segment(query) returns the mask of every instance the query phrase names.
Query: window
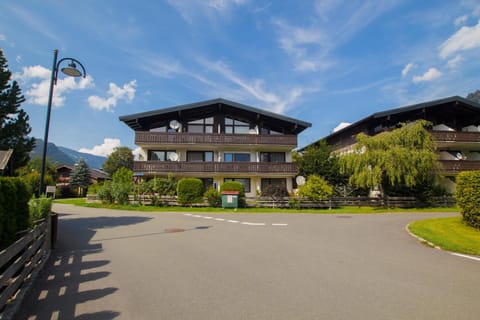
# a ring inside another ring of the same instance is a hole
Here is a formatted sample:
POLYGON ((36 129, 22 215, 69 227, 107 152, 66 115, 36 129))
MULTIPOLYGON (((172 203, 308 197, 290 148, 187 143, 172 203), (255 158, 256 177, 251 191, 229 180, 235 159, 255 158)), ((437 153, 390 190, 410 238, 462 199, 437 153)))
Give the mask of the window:
POLYGON ((286 188, 286 180, 282 178, 262 178, 261 181, 261 190, 264 190, 267 186, 272 185, 276 185, 281 186, 286 188))
POLYGON ((208 190, 211 187, 215 187, 214 184, 214 179, 212 178, 200 178, 200 181, 201 179, 204 187, 204 190, 208 190))
POLYGON ((248 178, 226 178, 225 177, 224 182, 230 181, 234 181, 242 183, 244 190, 246 193, 250 192, 250 179, 248 178))
POLYGON ((148 153, 148 160, 151 161, 175 161, 174 159, 178 158, 178 154, 174 151, 154 150, 149 150, 148 153))
POLYGON ((150 131, 151 132, 167 132, 167 128, 166 126, 162 126, 162 127, 151 128, 150 131))
POLYGON ((214 121, 213 117, 209 117, 209 118, 195 120, 188 122, 188 132, 191 133, 213 133, 213 127, 214 121))
POLYGON ((211 151, 188 151, 187 154, 187 161, 192 162, 213 162, 213 152, 211 151))
POLYGON ((250 162, 250 154, 248 153, 224 153, 224 161, 227 162, 250 162))
POLYGON ((282 135, 282 133, 280 132, 265 128, 261 128, 260 130, 260 134, 265 135, 282 135))
POLYGON ((260 162, 285 162, 285 153, 283 152, 261 152, 260 155, 260 162))
POLYGON ((249 123, 229 118, 225 118, 225 133, 230 134, 248 134, 250 129, 250 127, 249 123))

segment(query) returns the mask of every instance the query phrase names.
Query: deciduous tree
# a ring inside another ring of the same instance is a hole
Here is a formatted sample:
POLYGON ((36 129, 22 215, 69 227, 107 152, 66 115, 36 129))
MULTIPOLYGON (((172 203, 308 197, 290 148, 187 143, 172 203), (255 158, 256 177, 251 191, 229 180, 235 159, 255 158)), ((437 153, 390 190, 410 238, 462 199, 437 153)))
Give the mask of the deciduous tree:
POLYGON ((117 147, 108 157, 102 166, 104 171, 108 173, 111 177, 119 169, 123 167, 133 171, 133 165, 134 157, 131 149, 127 147, 117 147))
POLYGON ((431 124, 423 119, 413 123, 403 124, 398 128, 389 132, 384 132, 371 137, 361 133, 356 136, 357 142, 354 152, 344 155, 340 159, 341 171, 350 175, 349 182, 354 186, 366 188, 379 187, 382 195, 386 185, 395 186, 413 187, 432 180, 433 175, 440 165, 437 159, 434 140, 425 128, 431 124))

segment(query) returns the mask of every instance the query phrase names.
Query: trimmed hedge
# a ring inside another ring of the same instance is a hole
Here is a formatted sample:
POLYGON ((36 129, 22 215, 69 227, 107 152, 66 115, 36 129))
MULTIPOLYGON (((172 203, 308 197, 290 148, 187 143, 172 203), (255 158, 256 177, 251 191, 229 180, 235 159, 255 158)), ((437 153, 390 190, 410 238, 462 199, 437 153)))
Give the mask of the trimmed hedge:
POLYGON ((468 225, 477 229, 480 229, 480 171, 467 171, 459 173, 456 179, 456 191, 455 195, 457 204, 461 209, 463 219, 468 225))
POLYGON ((194 178, 183 178, 178 181, 177 188, 177 199, 178 203, 184 206, 187 205, 191 205, 194 203, 198 203, 203 201, 203 194, 204 188, 203 183, 200 179, 194 178))
POLYGON ((29 228, 29 208, 28 204, 31 194, 26 183, 21 178, 5 177, 0 177, 0 248, 4 248, 6 247, 16 240, 16 233, 29 228))

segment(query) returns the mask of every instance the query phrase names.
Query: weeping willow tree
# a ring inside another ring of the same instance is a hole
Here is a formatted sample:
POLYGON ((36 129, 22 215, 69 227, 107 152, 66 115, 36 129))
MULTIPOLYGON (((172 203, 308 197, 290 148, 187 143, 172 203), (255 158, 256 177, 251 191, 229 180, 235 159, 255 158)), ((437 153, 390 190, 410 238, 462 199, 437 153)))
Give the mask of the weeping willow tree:
POLYGON ((383 196, 387 187, 401 187, 412 188, 434 180, 435 172, 440 165, 437 159, 435 143, 432 137, 425 128, 432 124, 424 120, 420 120, 413 123, 403 124, 395 130, 371 136, 361 133, 356 136, 357 143, 353 152, 340 157, 340 164, 341 172, 349 175, 349 183, 355 187, 366 188, 378 187, 383 196))

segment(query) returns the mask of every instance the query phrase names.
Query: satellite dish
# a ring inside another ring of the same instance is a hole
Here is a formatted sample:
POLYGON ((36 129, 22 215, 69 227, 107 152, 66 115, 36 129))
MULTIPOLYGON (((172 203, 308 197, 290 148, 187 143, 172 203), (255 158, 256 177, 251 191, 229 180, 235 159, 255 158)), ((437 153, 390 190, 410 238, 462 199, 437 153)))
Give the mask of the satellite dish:
POLYGON ((174 152, 170 153, 169 152, 168 159, 170 161, 177 161, 179 157, 178 158, 178 154, 174 152))
POLYGON ((306 178, 302 176, 298 176, 297 175, 296 180, 297 185, 302 186, 300 185, 304 185, 306 181, 305 179, 306 178))
POLYGON ((179 127, 180 129, 180 122, 176 120, 171 120, 169 124, 170 128, 177 130, 179 127))

